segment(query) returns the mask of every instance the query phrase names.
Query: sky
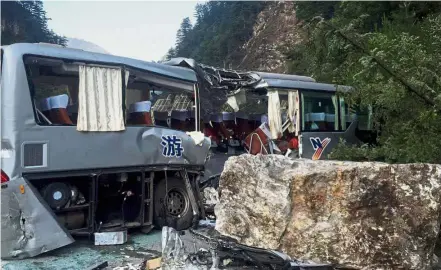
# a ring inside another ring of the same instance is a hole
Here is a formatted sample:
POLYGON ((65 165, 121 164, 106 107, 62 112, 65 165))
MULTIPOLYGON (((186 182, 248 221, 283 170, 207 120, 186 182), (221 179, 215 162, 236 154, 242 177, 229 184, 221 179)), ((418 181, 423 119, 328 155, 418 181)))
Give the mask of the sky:
POLYGON ((58 34, 68 37, 82 39, 96 44, 112 54, 149 61, 159 61, 175 43, 176 33, 179 28, 183 18, 190 17, 191 21, 195 23, 194 12, 197 1, 75 1, 59 0, 57 1, 44 1, 44 7, 49 18, 48 26, 58 34))

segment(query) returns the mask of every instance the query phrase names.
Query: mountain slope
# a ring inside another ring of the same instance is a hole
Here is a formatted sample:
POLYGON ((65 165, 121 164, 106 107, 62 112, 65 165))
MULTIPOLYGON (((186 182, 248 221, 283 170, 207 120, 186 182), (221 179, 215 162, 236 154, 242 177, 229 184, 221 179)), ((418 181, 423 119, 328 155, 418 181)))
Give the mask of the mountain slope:
POLYGON ((244 44, 243 49, 246 54, 238 66, 241 69, 251 69, 270 72, 286 73, 288 70, 285 59, 285 53, 289 51, 293 45, 300 43, 302 40, 302 35, 300 30, 300 26, 295 13, 294 2, 271 2, 258 16, 256 22, 253 28, 253 36, 244 44))
POLYGON ((288 71, 286 63, 286 54, 290 48, 302 40, 300 28, 295 12, 294 2, 250 2, 210 1, 196 7, 197 22, 193 27, 188 18, 185 17, 177 34, 176 47, 170 49, 166 58, 179 57, 189 57, 206 64, 224 68, 248 70, 255 70, 284 73, 288 71))

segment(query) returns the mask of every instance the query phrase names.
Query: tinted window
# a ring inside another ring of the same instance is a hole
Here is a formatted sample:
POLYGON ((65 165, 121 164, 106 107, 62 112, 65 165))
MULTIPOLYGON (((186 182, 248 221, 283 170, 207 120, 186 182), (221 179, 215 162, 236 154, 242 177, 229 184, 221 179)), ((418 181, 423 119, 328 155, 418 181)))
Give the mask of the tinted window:
POLYGON ((306 91, 301 93, 302 108, 301 106, 302 114, 302 130, 307 131, 333 131, 338 130, 338 119, 337 100, 335 95, 329 93, 307 92, 306 91))

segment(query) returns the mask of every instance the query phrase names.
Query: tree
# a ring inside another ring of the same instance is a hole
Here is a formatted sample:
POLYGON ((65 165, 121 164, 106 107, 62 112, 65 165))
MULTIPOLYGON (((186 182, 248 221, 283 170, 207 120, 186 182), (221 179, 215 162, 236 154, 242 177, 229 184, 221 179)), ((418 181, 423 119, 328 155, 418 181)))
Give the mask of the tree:
POLYGON ((50 19, 46 17, 46 13, 44 10, 42 1, 2 1, 1 4, 2 45, 5 45, 20 42, 33 42, 31 43, 42 42, 53 43, 62 45, 66 45, 66 39, 63 37, 56 34, 51 30, 48 29, 47 22, 50 19))
POLYGON ((191 40, 190 33, 192 29, 192 25, 190 20, 188 17, 184 18, 181 24, 180 28, 177 32, 176 41, 176 55, 184 57, 188 57, 189 55, 189 44, 191 40))
POLYGON ((267 3, 263 2, 234 1, 209 1, 205 3, 196 5, 195 16, 197 20, 193 28, 188 17, 182 21, 181 26, 177 33, 175 52, 175 56, 185 57, 189 57, 206 64, 217 66, 223 66, 224 63, 239 63, 244 54, 242 47, 247 40, 251 37, 257 16, 267 3))
POLYGON ((177 56, 177 54, 175 48, 173 48, 173 47, 169 49, 165 57, 164 56, 164 60, 168 61, 169 60, 177 56))
POLYGON ((426 162, 441 163, 441 142, 437 138, 441 132, 441 70, 438 63, 441 59, 441 4, 432 4, 413 2, 383 2, 379 5, 368 2, 342 2, 335 6, 334 16, 328 20, 323 18, 317 22, 312 19, 317 15, 312 13, 309 22, 305 24, 305 30, 308 34, 308 39, 290 52, 291 72, 312 75, 319 81, 350 85, 356 90, 346 98, 352 103, 370 104, 374 106, 376 129, 380 134, 376 145, 362 148, 341 146, 334 151, 331 157, 339 159, 376 160, 391 162, 426 162))

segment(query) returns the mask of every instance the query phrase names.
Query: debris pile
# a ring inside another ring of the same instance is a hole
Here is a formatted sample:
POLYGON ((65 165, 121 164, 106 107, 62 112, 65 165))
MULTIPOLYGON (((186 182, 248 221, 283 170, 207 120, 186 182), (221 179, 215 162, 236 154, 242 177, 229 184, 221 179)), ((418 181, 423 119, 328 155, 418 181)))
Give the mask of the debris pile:
POLYGON ((163 227, 162 232, 162 257, 147 261, 146 264, 147 269, 167 270, 188 269, 186 270, 219 269, 257 269, 277 269, 294 270, 298 269, 309 270, 330 270, 337 269, 327 264, 318 264, 296 260, 287 255, 277 251, 269 250, 246 246, 239 244, 233 239, 224 237, 214 230, 214 224, 205 222, 200 222, 198 230, 190 229, 187 234, 192 237, 193 241, 187 239, 172 228, 168 227, 163 227))
POLYGON ((433 251, 440 227, 441 165, 419 164, 394 165, 371 162, 349 162, 294 160, 276 155, 242 155, 228 159, 220 180, 220 202, 215 206, 216 222, 216 230, 222 234, 236 239, 241 244, 262 248, 282 251, 295 258, 365 269, 430 269, 433 256, 433 251))

